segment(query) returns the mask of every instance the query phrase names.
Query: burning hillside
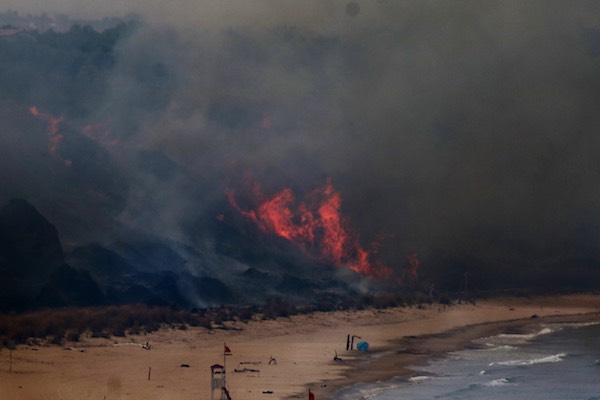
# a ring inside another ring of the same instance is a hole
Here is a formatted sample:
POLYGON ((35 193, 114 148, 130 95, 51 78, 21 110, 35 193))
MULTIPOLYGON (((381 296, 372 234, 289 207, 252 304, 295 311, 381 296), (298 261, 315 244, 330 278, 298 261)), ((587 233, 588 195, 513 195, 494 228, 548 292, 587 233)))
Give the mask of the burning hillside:
POLYGON ((256 184, 253 201, 257 203, 254 209, 245 210, 240 207, 232 190, 227 191, 228 200, 231 206, 257 225, 262 232, 282 237, 293 243, 308 254, 340 267, 346 267, 358 273, 366 276, 383 278, 391 275, 391 269, 385 266, 376 264, 371 260, 373 254, 361 246, 356 233, 352 231, 347 220, 341 213, 342 200, 339 192, 334 189, 330 179, 324 186, 316 189, 304 196, 303 200, 297 200, 291 188, 286 188, 269 197, 261 193, 256 184))
POLYGON ((148 19, 99 32, 78 25, 66 32, 25 31, 0 38, 0 113, 2 128, 0 202, 19 197, 28 201, 57 228, 69 260, 101 277, 106 287, 129 299, 140 293, 167 293, 175 303, 183 298, 213 305, 198 293, 216 278, 229 290, 228 302, 241 292, 252 301, 289 294, 289 287, 305 298, 362 289, 377 281, 389 283, 400 289, 454 291, 534 287, 594 288, 600 269, 600 174, 597 99, 600 39, 600 6, 592 2, 573 5, 508 2, 470 6, 422 1, 360 2, 360 12, 346 10, 347 2, 330 1, 284 2, 234 0, 232 9, 214 9, 171 7, 169 14, 147 12, 148 19), (131 274, 146 275, 144 287, 110 286, 131 274), (237 182, 246 174, 253 175, 253 182, 237 182))

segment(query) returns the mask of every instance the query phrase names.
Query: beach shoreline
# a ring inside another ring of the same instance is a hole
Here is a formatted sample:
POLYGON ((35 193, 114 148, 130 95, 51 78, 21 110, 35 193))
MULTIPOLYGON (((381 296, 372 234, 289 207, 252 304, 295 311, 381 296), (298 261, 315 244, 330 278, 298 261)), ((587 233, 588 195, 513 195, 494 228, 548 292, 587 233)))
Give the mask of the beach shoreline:
POLYGON ((419 368, 435 360, 446 357, 451 353, 463 350, 484 347, 474 342, 481 339, 509 332, 531 333, 540 331, 545 324, 558 323, 576 324, 581 323, 600 323, 600 312, 595 312, 580 314, 565 314, 539 317, 539 316, 495 322, 488 322, 455 328, 445 332, 400 338, 382 350, 381 358, 376 356, 373 360, 362 362, 369 365, 364 369, 358 365, 352 369, 341 380, 330 382, 322 392, 322 397, 326 399, 336 399, 338 392, 351 390, 353 386, 385 382, 402 379, 407 381, 411 378, 420 374, 419 368))
MULTIPOLYGON (((211 399, 210 365, 226 363, 228 388, 233 400, 270 400, 307 398, 309 388, 317 399, 332 399, 337 390, 359 383, 377 382, 412 374, 411 367, 471 345, 473 339, 489 336, 510 329, 525 329, 529 324, 554 321, 600 321, 600 294, 522 298, 500 298, 447 306, 437 304, 399 308, 350 311, 322 312, 263 321, 226 323, 225 329, 209 331, 203 328, 165 329, 150 334, 106 339, 88 338, 62 346, 19 346, 13 353, 12 373, 8 369, 8 350, 0 350, 0 397, 16 400, 38 399, 57 400, 167 399, 174 400, 211 399), (347 335, 356 335, 369 342, 369 351, 346 350, 347 335), (230 356, 224 356, 224 344, 232 351, 230 356), (150 343, 150 351, 141 347, 150 343), (333 360, 336 354, 342 361, 333 360)), ((220 398, 220 393, 214 391, 214 399, 220 398)))

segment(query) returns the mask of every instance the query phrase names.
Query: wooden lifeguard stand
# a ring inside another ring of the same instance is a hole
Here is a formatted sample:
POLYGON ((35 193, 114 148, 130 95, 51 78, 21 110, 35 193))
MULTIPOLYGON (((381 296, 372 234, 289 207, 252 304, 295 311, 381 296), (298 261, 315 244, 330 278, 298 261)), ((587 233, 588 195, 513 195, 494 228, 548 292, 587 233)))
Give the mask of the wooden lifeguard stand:
POLYGON ((226 376, 225 367, 219 364, 215 364, 210 367, 211 369, 211 400, 214 400, 214 394, 215 390, 219 390, 220 394, 218 398, 221 400, 225 400, 226 398, 225 392, 226 382, 226 376))

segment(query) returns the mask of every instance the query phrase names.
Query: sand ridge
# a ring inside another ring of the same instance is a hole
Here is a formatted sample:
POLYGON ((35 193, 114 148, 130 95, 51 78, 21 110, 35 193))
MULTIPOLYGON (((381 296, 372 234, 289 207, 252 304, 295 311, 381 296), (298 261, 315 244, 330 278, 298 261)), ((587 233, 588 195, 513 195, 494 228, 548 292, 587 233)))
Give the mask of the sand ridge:
MULTIPOLYGON (((317 400, 330 397, 334 389, 362 381, 375 381, 406 373, 407 367, 466 345, 472 339, 500 331, 508 326, 519 326, 532 322, 531 317, 563 319, 568 315, 575 315, 586 320, 600 321, 600 295, 571 295, 550 297, 497 299, 450 306, 432 305, 378 310, 342 311, 301 315, 276 320, 226 323, 228 328, 209 331, 203 328, 165 329, 146 335, 99 339, 83 338, 80 342, 57 346, 18 346, 12 355, 12 372, 9 372, 9 350, 0 350, 0 399, 23 400, 39 399, 43 400, 184 399, 211 399, 210 380, 210 365, 224 363, 223 351, 225 342, 233 354, 225 358, 228 386, 233 400, 274 400, 290 398, 307 398, 309 386, 317 400), (347 334, 359 336, 371 344, 368 352, 346 351, 347 334), (150 343, 150 351, 141 347, 150 343), (334 360, 336 352, 341 361, 334 360)), ((215 400, 221 395, 214 391, 215 400)))

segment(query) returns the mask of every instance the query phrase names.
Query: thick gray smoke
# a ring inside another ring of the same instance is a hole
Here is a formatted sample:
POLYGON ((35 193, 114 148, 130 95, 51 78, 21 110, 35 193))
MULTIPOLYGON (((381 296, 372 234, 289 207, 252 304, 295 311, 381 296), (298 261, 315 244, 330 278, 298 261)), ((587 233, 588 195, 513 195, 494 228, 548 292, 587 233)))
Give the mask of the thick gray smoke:
POLYGON ((598 179, 597 92, 598 61, 590 35, 597 25, 595 2, 386 2, 364 3, 359 14, 353 17, 344 13, 344 2, 329 4, 336 11, 315 17, 323 26, 307 17, 307 26, 283 25, 275 18, 267 25, 249 26, 242 23, 231 29, 207 29, 187 23, 158 30, 146 25, 120 49, 119 68, 107 106, 122 111, 123 124, 130 123, 138 108, 148 110, 129 139, 165 150, 173 159, 199 173, 226 178, 231 172, 249 171, 274 190, 285 185, 305 189, 322 184, 328 175, 342 192, 345 209, 364 236, 372 238, 379 233, 393 234, 395 245, 407 249, 449 242, 468 251, 489 241, 530 242, 542 246, 580 240, 575 235, 589 231, 597 237, 599 193, 598 179), (154 92, 140 93, 134 84, 144 79, 155 79, 154 92))
MULTIPOLYGON (((304 2, 257 1, 180 2, 169 8, 148 1, 148 10, 133 8, 148 20, 118 47, 116 66, 108 96, 95 117, 114 127, 123 145, 164 151, 173 161, 199 177, 197 190, 204 200, 218 198, 228 185, 239 185, 245 173, 260 182, 267 194, 291 186, 299 196, 330 179, 343 196, 343 209, 365 245, 383 239, 380 255, 386 264, 400 264, 411 251, 480 255, 501 260, 516 257, 598 256, 597 244, 600 237, 600 134, 599 92, 600 3, 591 1, 372 1, 325 1, 304 2)), ((175 179, 158 182, 139 180, 139 185, 155 186, 152 211, 156 230, 177 226, 184 215, 209 203, 195 204, 175 179)), ((130 210, 145 201, 132 195, 130 210)), ((140 221, 149 220, 142 211, 140 221)))

